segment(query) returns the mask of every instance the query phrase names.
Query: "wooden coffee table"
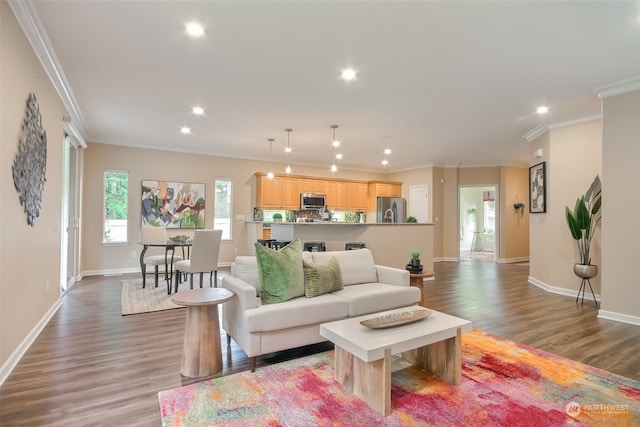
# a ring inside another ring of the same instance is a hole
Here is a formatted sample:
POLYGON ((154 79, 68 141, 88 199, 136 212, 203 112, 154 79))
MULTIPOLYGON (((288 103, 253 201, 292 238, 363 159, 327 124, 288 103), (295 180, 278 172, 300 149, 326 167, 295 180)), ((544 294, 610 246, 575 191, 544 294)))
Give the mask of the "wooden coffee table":
POLYGON ((202 288, 178 292, 171 298, 175 304, 187 306, 187 313, 180 373, 186 377, 199 377, 211 375, 218 372, 222 369, 222 360, 218 309, 218 305, 231 299, 235 294, 227 289, 219 288, 202 288))
POLYGON ((360 325, 361 321, 390 313, 415 310, 415 306, 323 324, 320 325, 320 335, 335 343, 335 379, 374 409, 385 416, 391 414, 391 354, 402 354, 403 358, 412 364, 435 374, 452 384, 457 385, 461 382, 461 334, 471 331, 472 325, 470 321, 435 311, 428 317, 413 323, 382 329, 373 329, 360 325))

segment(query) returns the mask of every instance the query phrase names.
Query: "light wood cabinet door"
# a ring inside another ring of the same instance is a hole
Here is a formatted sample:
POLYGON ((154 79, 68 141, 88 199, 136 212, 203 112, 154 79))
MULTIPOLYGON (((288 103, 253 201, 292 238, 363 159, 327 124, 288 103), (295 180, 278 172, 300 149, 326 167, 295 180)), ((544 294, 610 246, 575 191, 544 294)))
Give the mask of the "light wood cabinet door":
POLYGON ((257 187, 256 191, 257 207, 265 209, 280 208, 282 204, 282 200, 281 196, 282 192, 282 180, 278 176, 270 179, 265 176, 257 177, 257 187))
POLYGON ((349 203, 350 197, 349 193, 350 183, 346 182, 339 181, 335 184, 337 184, 337 204, 336 208, 340 210, 349 210, 349 203))
POLYGON ((316 180, 312 179, 300 179, 300 192, 303 193, 316 193, 315 188, 315 184, 316 180))
POLYGON ((357 183, 358 191, 358 196, 357 209, 355 210, 362 211, 367 211, 369 207, 369 201, 368 184, 364 183, 357 183))
POLYGON ((317 194, 326 194, 327 190, 326 189, 326 181, 324 180, 319 180, 315 179, 317 180, 313 180, 314 188, 313 187, 313 192, 317 194))
POLYGON ((334 210, 338 209, 337 185, 337 181, 326 181, 325 191, 327 198, 327 206, 329 210, 334 210))
POLYGON ((300 209, 300 194, 301 182, 298 178, 294 178, 282 177, 282 207, 285 209, 297 210, 300 209))

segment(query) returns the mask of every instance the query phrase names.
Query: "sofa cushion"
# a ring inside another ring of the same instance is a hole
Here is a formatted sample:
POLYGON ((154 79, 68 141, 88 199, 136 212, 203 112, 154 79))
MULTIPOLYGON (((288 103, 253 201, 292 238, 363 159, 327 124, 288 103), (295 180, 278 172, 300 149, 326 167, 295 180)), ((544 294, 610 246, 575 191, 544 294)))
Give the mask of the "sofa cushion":
POLYGON ((352 317, 408 306, 419 303, 421 299, 421 291, 416 287, 405 287, 379 283, 368 283, 349 286, 345 286, 344 289, 331 293, 349 303, 349 316, 352 317))
POLYGON ((260 288, 260 280, 256 256, 237 256, 231 268, 231 274, 241 280, 255 287, 258 292, 260 288))
POLYGON ((317 252, 310 252, 315 263, 326 263, 330 258, 335 257, 339 263, 342 274, 342 278, 344 286, 363 283, 378 282, 377 274, 373 257, 371 251, 365 248, 356 250, 317 252))
MULTIPOLYGON (((278 304, 263 305, 257 308, 245 310, 243 314, 247 323, 247 331, 251 333, 277 331, 309 325, 313 325, 346 318, 349 311, 348 302, 329 293, 313 298, 300 297, 278 304)), ((291 343, 291 347, 296 347, 295 343, 291 343)))
POLYGON ((270 304, 279 303, 300 296, 304 296, 304 275, 302 261, 302 243, 297 239, 279 250, 273 250, 265 247, 257 242, 255 245, 256 255, 260 280, 260 293, 262 304, 270 304))
POLYGON ((320 264, 308 263, 303 260, 303 264, 305 280, 305 293, 308 298, 316 297, 320 295, 339 290, 343 288, 342 275, 339 264, 335 257, 332 257, 326 264, 320 264))

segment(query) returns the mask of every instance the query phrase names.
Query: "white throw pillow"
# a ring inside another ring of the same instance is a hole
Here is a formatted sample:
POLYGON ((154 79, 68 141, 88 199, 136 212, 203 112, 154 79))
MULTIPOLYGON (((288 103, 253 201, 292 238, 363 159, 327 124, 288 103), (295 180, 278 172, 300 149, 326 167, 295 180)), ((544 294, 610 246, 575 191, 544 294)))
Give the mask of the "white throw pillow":
POLYGON ((325 264, 334 256, 339 263, 342 273, 342 277, 344 286, 365 283, 378 282, 377 274, 373 257, 370 249, 364 248, 364 249, 340 251, 314 252, 310 252, 313 256, 313 263, 325 264))

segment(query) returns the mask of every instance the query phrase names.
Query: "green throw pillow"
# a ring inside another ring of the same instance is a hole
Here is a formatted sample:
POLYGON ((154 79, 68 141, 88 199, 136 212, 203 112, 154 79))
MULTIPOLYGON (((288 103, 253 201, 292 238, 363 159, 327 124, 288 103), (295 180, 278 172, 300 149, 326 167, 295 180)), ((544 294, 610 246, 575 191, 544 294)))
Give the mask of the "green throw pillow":
POLYGON ((270 304, 282 302, 305 294, 304 287, 304 275, 302 261, 302 245, 299 240, 295 240, 280 250, 275 250, 267 248, 259 243, 255 243, 255 248, 261 286, 260 293, 262 304, 270 304))
POLYGON ((342 273, 337 258, 333 257, 324 264, 314 264, 303 261, 304 274, 306 283, 306 289, 305 293, 308 298, 315 297, 327 293, 343 289, 342 273))

